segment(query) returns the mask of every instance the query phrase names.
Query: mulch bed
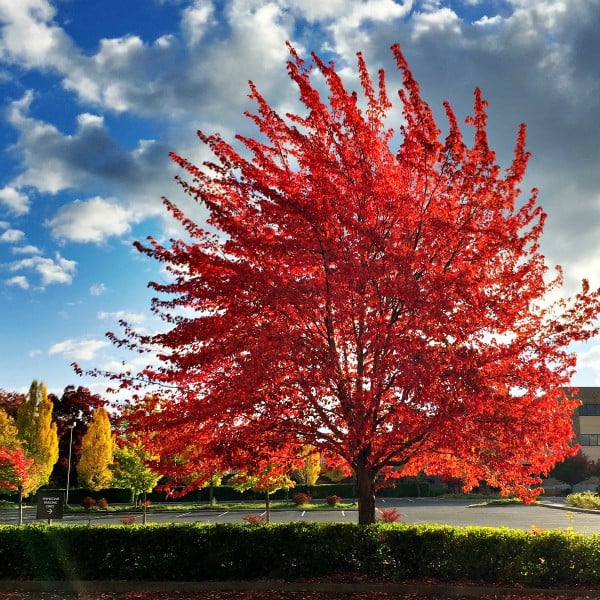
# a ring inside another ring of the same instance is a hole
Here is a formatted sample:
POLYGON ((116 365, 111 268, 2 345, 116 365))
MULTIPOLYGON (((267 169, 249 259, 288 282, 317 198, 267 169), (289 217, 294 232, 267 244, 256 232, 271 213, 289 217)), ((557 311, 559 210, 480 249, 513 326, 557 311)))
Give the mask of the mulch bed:
POLYGON ((600 591, 579 590, 539 590, 481 587, 474 584, 456 585, 443 585, 430 582, 413 582, 401 586, 383 582, 345 581, 319 579, 299 584, 274 581, 241 582, 227 585, 224 590, 222 584, 206 585, 192 583, 181 586, 149 582, 47 582, 14 582, 12 591, 10 582, 0 582, 0 600, 306 600, 506 600, 588 600, 600 598, 600 591))
POLYGON ((152 592, 94 593, 82 592, 76 593, 54 592, 0 592, 0 600, 155 600, 314 600, 466 600, 585 600, 592 598, 591 596, 549 595, 537 593, 533 595, 523 594, 498 594, 476 596, 447 594, 439 595, 438 590, 432 594, 428 593, 415 593, 359 592, 341 592, 305 591, 299 592, 270 590, 272 591, 203 591, 181 592, 152 592))

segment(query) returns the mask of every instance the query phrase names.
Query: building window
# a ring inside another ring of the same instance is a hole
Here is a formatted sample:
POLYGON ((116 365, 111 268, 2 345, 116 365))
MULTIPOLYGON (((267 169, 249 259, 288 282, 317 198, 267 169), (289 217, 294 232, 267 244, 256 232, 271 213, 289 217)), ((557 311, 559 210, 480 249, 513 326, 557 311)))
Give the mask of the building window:
POLYGON ((600 434, 580 434, 579 437, 580 444, 583 446, 600 446, 600 434))
POLYGON ((600 404, 586 404, 579 407, 579 416, 600 416, 600 404))

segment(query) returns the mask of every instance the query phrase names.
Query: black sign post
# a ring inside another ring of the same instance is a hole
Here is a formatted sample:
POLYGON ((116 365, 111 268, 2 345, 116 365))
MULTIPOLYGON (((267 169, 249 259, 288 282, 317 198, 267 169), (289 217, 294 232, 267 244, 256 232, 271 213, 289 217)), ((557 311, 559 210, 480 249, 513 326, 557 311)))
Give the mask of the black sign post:
POLYGON ((37 519, 47 519, 49 524, 51 523, 52 519, 62 519, 65 500, 65 492, 62 490, 41 490, 37 496, 37 519))

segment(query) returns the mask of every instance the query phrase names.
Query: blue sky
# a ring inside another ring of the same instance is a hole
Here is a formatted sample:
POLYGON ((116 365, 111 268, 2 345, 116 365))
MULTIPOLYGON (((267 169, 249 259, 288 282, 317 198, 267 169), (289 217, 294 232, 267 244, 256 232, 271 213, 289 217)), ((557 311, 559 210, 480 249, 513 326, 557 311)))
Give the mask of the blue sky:
MULTIPOLYGON (((355 51, 362 50, 371 69, 386 68, 391 89, 398 83, 389 46, 399 41, 428 101, 442 120, 442 100, 449 99, 461 119, 469 113, 474 86, 480 86, 490 105, 490 140, 501 165, 508 166, 518 123, 527 122, 532 159, 524 189, 539 187, 541 203, 549 214, 542 247, 550 263, 564 266, 566 293, 572 294, 583 276, 600 286, 600 35, 600 0, 0 0, 0 288, 0 388, 25 391, 33 378, 42 379, 57 394, 68 384, 82 384, 102 393, 105 382, 76 377, 69 363, 77 360, 83 368, 115 368, 122 359, 134 364, 136 357, 120 354, 104 337, 106 330, 118 331, 117 319, 125 318, 148 332, 159 325, 150 318, 147 281, 164 277, 159 268, 133 251, 132 242, 150 235, 163 239, 181 235, 162 207, 163 194, 180 203, 198 220, 203 220, 203 209, 191 205, 172 182, 175 170, 167 155, 171 149, 198 162, 207 156, 195 137, 196 130, 219 131, 229 140, 235 132, 253 133, 242 112, 249 107, 247 81, 252 79, 272 105, 288 111, 298 100, 285 72, 286 39, 303 53, 312 50, 335 62, 349 82, 355 78, 355 51)), ((577 348, 580 360, 575 385, 600 385, 600 342, 577 348)))

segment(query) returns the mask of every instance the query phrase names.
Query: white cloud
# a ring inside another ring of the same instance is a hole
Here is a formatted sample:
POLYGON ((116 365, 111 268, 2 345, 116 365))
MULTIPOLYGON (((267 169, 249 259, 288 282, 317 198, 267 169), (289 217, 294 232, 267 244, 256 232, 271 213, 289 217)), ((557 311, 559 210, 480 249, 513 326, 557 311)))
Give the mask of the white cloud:
POLYGON ((98 313, 98 319, 103 320, 120 321, 122 320, 132 324, 138 324, 144 322, 146 319, 146 315, 143 313, 127 311, 121 310, 122 311, 108 312, 103 311, 98 313))
POLYGON ((101 340, 85 339, 75 340, 77 339, 68 339, 51 346, 48 351, 49 355, 60 354, 64 358, 75 360, 91 360, 95 358, 99 350, 111 345, 108 341, 101 340))
POLYGON ((473 23, 473 24, 477 26, 488 27, 498 25, 504 22, 504 18, 500 15, 495 15, 492 17, 485 15, 473 23))
POLYGON ((429 34, 433 32, 447 34, 460 35, 461 29, 461 21, 457 14, 451 8, 444 7, 427 13, 416 13, 413 19, 413 39, 420 37, 422 35, 429 34))
POLYGON ((42 355, 42 351, 39 349, 34 349, 28 352, 28 356, 31 358, 35 358, 38 356, 42 355))
POLYGON ((64 135, 55 126, 30 116, 30 107, 34 97, 33 92, 28 91, 18 100, 12 102, 7 113, 9 122, 18 132, 19 138, 13 147, 13 154, 21 159, 23 170, 12 184, 19 187, 31 185, 43 192, 54 194, 68 188, 95 187, 100 181, 104 186, 112 184, 120 189, 145 190, 168 164, 168 148, 148 140, 141 140, 138 147, 130 151, 125 150, 110 136, 102 117, 88 113, 77 116, 77 128, 73 134, 64 135))
POLYGON ((5 281, 7 284, 13 286, 19 287, 22 289, 28 289, 29 287, 29 283, 26 277, 24 276, 15 276, 5 281))
POLYGON ((94 284, 90 287, 89 292, 91 296, 98 296, 102 295, 107 291, 107 287, 104 283, 100 283, 98 284, 94 284))
POLYGON ((181 20, 181 27, 185 38, 189 46, 194 46, 199 43, 205 34, 209 26, 214 23, 213 15, 214 13, 214 8, 211 2, 206 0, 196 0, 192 5, 183 10, 181 20))
POLYGON ((0 4, 0 22, 2 22, 0 40, 0 55, 4 60, 13 61, 30 68, 42 68, 51 67, 65 69, 68 65, 68 56, 75 51, 71 41, 61 28, 51 23, 55 15, 55 11, 50 2, 43 0, 3 0, 0 4))
POLYGON ((326 2, 322 0, 288 0, 289 7, 303 18, 310 22, 335 20, 345 15, 353 2, 346 0, 330 0, 326 2))
MULTIPOLYGON (((370 23, 380 24, 388 23, 407 17, 413 6, 413 0, 396 1, 392 0, 373 0, 365 3, 359 0, 352 0, 348 2, 334 2, 335 12, 330 11, 329 2, 321 2, 322 7, 316 13, 322 15, 324 22, 333 35, 333 50, 353 64, 355 53, 359 50, 367 50, 372 42, 372 36, 363 25, 370 23)), ((304 4, 301 0, 297 0, 293 3, 297 7, 304 4)), ((310 20, 308 10, 304 16, 310 20)))
POLYGON ((577 354, 577 366, 578 370, 583 369, 588 369, 591 373, 595 373, 595 378, 594 385, 600 385, 600 345, 591 345, 584 350, 580 350, 577 354))
POLYGON ((17 255, 24 254, 41 254, 41 250, 37 247, 31 244, 24 246, 18 246, 11 249, 12 253, 17 255))
POLYGON ((0 204, 6 206, 9 210, 11 212, 17 215, 23 215, 28 213, 30 208, 30 201, 27 195, 10 186, 6 186, 0 190, 0 204))
POLYGON ((130 229, 131 214, 114 200, 96 197, 85 201, 77 200, 60 208, 55 217, 47 222, 54 237, 77 242, 90 242, 99 243, 112 236, 119 236, 127 233, 130 229))
POLYGON ((21 152, 23 165, 26 169, 16 178, 15 183, 19 186, 31 185, 42 191, 54 194, 63 189, 74 186, 77 182, 78 178, 75 173, 69 171, 61 160, 58 142, 61 136, 57 128, 47 123, 30 118, 28 113, 33 97, 33 92, 29 91, 24 94, 22 98, 11 103, 8 113, 8 120, 19 132, 20 138, 14 148, 16 153, 21 152))
POLYGON ((9 268, 13 272, 29 269, 36 271, 40 276, 42 286, 54 284, 70 284, 76 271, 77 262, 63 258, 58 252, 54 259, 37 256, 26 258, 11 264, 9 268))
POLYGON ((176 110, 177 103, 168 101, 173 92, 171 88, 177 87, 177 78, 171 75, 180 70, 180 45, 174 42, 173 36, 161 36, 151 44, 147 44, 134 34, 121 37, 101 40, 99 51, 92 57, 78 56, 72 61, 71 68, 62 72, 64 77, 63 84, 66 89, 75 92, 83 101, 101 106, 119 112, 138 110, 146 113, 156 111, 176 110))
POLYGON ((23 240, 25 236, 24 232, 19 230, 13 229, 6 229, 0 236, 0 242, 9 243, 17 243, 23 240))
POLYGON ((165 215, 157 188, 163 190, 171 185, 173 164, 168 159, 169 143, 143 139, 131 150, 123 148, 109 133, 102 117, 89 113, 80 114, 77 118, 75 133, 65 135, 53 125, 29 116, 33 93, 29 91, 18 100, 12 102, 7 113, 9 122, 17 129, 18 139, 12 148, 13 155, 21 162, 21 171, 11 184, 15 187, 32 186, 43 192, 54 194, 67 189, 75 189, 82 193, 90 189, 91 200, 78 201, 61 208, 58 214, 50 221, 55 237, 84 242, 100 242, 107 237, 126 233, 131 223, 150 216, 165 215), (107 191, 108 197, 113 190, 120 200, 100 198, 97 194, 99 188, 107 191), (103 216, 101 221, 92 215, 92 209, 97 209, 103 216))

